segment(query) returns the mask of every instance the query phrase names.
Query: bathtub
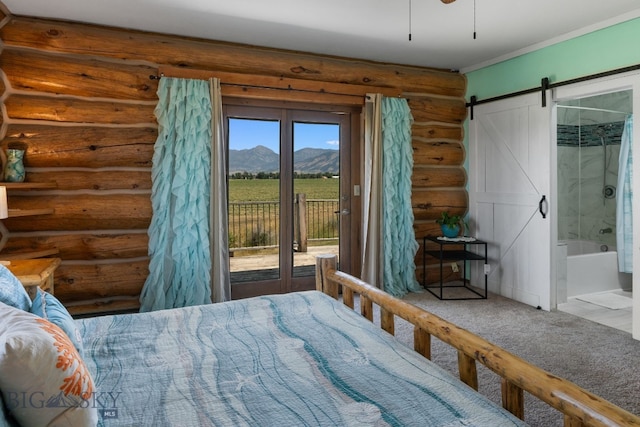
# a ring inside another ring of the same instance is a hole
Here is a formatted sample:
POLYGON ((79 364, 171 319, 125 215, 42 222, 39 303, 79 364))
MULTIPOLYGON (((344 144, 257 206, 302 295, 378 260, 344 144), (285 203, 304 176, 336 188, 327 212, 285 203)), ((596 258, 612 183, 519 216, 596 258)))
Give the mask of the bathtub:
MULTIPOLYGON (((567 260, 565 265, 559 257, 558 268, 561 272, 566 265, 566 297, 569 298, 581 295, 622 289, 629 290, 632 286, 632 274, 618 272, 618 262, 616 248, 609 245, 604 245, 597 242, 581 240, 558 241, 558 256, 567 260)), ((564 285, 558 282, 559 289, 564 285)))

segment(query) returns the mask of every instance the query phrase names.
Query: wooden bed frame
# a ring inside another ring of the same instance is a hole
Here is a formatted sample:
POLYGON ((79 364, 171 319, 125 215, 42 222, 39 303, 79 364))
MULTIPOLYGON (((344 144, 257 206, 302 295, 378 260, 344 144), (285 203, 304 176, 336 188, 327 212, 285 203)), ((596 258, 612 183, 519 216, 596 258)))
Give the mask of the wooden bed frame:
POLYGON ((341 292, 344 305, 354 309, 354 295, 359 294, 361 315, 373 322, 373 302, 380 308, 380 328, 394 335, 394 315, 414 324, 414 349, 428 359, 431 359, 431 335, 457 349, 460 380, 478 391, 476 363, 478 361, 501 377, 502 403, 503 407, 519 418, 524 420, 524 390, 564 414, 564 426, 569 427, 592 426, 640 426, 640 418, 568 381, 537 367, 472 333, 418 307, 391 296, 363 281, 336 269, 337 259, 336 255, 321 255, 316 258, 316 288, 338 300, 341 292))

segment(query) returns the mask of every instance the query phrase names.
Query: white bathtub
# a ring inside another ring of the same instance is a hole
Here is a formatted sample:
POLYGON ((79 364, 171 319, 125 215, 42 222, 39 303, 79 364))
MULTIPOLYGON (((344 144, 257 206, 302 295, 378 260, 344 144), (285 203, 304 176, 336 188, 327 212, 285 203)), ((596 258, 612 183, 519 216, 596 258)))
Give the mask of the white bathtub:
POLYGON ((614 247, 609 246, 596 242, 580 240, 559 241, 559 246, 566 246, 566 297, 574 297, 579 295, 623 289, 628 290, 632 288, 632 274, 618 272, 618 264, 617 253, 614 247))

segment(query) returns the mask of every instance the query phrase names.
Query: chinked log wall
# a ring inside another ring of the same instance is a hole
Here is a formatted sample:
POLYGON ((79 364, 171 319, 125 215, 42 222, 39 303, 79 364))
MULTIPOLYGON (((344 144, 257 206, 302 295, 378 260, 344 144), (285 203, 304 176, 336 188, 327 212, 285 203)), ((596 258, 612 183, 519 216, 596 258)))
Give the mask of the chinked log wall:
MULTIPOLYGON (((11 234, 4 251, 5 255, 58 248, 62 263, 55 276, 56 295, 75 314, 135 309, 148 271, 147 230, 152 213, 150 201, 152 151, 157 134, 157 125, 153 113, 157 100, 157 82, 149 79, 160 67, 171 66, 324 82, 396 88, 408 99, 414 116, 413 142, 415 156, 413 200, 416 236, 437 232, 435 220, 444 209, 463 215, 467 209, 466 176, 463 166, 462 123, 466 116, 464 97, 466 82, 463 76, 445 71, 267 49, 66 22, 28 18, 6 14, 0 29, 3 50, 0 56, 2 103, 1 149, 20 143, 26 146, 25 164, 30 182, 57 182, 55 189, 10 192, 10 209, 55 208, 54 214, 8 219, 3 222, 11 234)), ((421 251, 416 258, 421 279, 421 251)))

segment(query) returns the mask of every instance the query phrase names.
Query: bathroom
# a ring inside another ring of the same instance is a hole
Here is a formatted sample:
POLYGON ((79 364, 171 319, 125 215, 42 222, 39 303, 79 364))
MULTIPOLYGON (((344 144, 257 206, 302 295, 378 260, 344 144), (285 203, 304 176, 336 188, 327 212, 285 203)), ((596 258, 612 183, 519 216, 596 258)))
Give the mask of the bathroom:
POLYGON ((593 314, 599 309, 599 317, 616 319, 608 321, 610 326, 631 332, 632 298, 630 207, 625 210, 623 204, 632 199, 629 192, 630 166, 631 125, 627 119, 632 113, 633 98, 632 89, 561 101, 557 105, 557 298, 558 309, 582 316, 586 312, 593 314))

